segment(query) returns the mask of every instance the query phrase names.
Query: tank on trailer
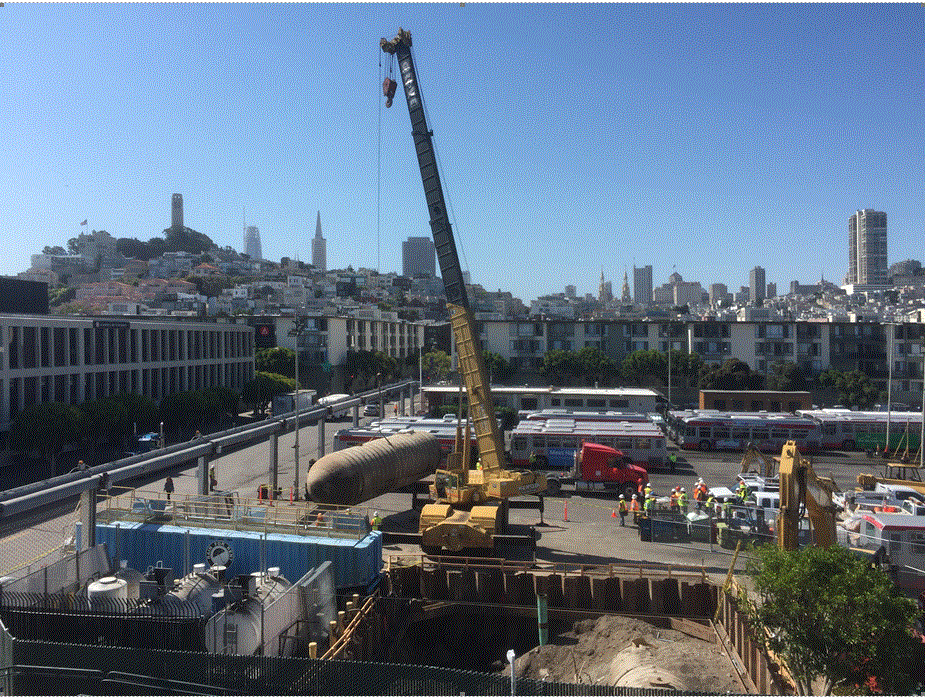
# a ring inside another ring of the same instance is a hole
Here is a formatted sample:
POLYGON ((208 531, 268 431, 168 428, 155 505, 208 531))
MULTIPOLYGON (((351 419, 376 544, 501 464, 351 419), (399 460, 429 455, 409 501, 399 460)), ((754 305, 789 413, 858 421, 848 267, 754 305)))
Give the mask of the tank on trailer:
POLYGON ((312 466, 306 477, 306 484, 310 496, 314 501, 324 504, 353 506, 412 484, 435 471, 440 465, 443 455, 439 441, 430 434, 418 432, 396 434, 325 455, 312 466))

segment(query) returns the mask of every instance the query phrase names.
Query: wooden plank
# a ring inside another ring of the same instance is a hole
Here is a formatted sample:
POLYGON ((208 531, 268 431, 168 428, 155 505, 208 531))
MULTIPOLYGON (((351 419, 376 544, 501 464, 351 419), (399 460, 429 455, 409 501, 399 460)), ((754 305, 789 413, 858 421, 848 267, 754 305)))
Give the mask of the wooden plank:
POLYGON ((670 617, 671 628, 682 632, 690 636, 712 643, 716 643, 716 635, 712 627, 682 618, 670 617))
POLYGON ((715 621, 712 625, 717 637, 718 642, 735 669, 738 678, 746 694, 758 694, 759 690, 744 666, 735 648, 731 645, 731 641, 723 626, 715 621))

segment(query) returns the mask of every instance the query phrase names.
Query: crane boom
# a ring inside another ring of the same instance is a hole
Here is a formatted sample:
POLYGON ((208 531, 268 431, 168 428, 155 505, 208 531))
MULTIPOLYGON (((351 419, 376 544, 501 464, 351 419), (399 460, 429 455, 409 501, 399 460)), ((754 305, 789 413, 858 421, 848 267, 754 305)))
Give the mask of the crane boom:
POLYGON ((412 125, 412 132, 430 218, 430 224, 451 317, 451 324, 456 344, 459 369, 467 391, 470 416, 476 436, 483 470, 486 475, 503 469, 503 439, 495 417, 488 376, 468 299, 456 246, 447 212, 432 139, 433 133, 428 127, 411 51, 411 33, 400 28, 398 34, 392 41, 381 39, 380 44, 383 51, 396 56, 412 125))

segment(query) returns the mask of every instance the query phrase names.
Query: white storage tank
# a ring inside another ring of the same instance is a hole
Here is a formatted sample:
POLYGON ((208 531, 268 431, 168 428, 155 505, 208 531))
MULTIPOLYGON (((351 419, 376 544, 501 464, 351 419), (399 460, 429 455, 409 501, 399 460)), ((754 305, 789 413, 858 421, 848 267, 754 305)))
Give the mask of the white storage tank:
POLYGON ((291 583, 281 575, 279 567, 272 567, 265 572, 254 572, 248 577, 238 577, 239 582, 248 586, 239 590, 243 595, 240 600, 229 605, 208 620, 205 630, 206 649, 212 653, 222 654, 253 655, 259 648, 262 640, 261 619, 263 608, 271 604, 291 587, 291 583))
POLYGON ((115 611, 124 606, 128 596, 127 589, 127 581, 113 576, 107 576, 89 584, 87 590, 88 598, 92 609, 115 611))

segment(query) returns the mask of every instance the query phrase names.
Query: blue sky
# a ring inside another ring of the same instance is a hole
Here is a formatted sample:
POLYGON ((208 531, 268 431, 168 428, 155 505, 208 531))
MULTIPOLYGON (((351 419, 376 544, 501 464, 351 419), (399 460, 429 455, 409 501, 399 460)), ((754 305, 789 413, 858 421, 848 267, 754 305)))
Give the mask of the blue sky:
POLYGON ((380 87, 387 60, 378 43, 404 26, 413 34, 415 59, 463 263, 485 288, 509 290, 526 301, 575 283, 579 293, 596 292, 601 269, 618 294, 625 269, 652 264, 657 285, 675 269, 686 279, 747 286, 749 269, 759 264, 781 291, 792 281, 842 280, 847 269, 847 218, 860 207, 888 212, 890 262, 923 258, 925 110, 925 9, 919 4, 690 4, 7 4, 0 12, 5 31, 0 51, 0 115, 8 133, 0 153, 1 212, 7 237, 0 275, 28 269, 31 254, 90 228, 147 241, 169 225, 171 194, 184 194, 186 224, 222 245, 243 249, 242 213, 260 228, 265 258, 295 257, 310 261, 316 214, 320 210, 330 267, 363 266, 401 272, 401 241, 430 232, 402 88, 391 109, 385 109, 380 87))

